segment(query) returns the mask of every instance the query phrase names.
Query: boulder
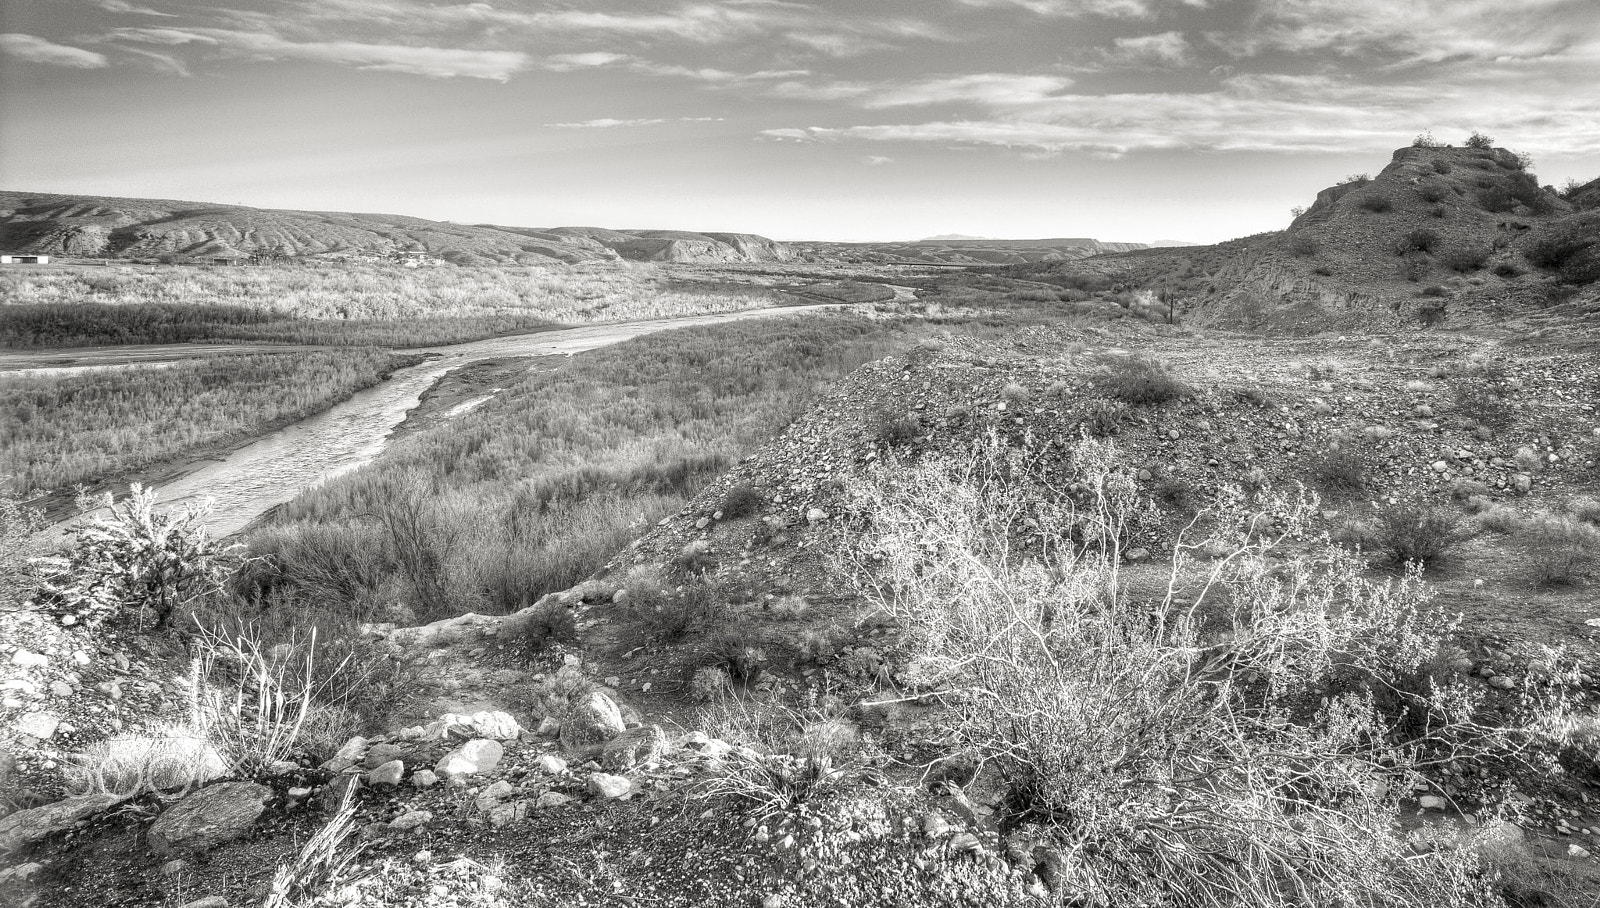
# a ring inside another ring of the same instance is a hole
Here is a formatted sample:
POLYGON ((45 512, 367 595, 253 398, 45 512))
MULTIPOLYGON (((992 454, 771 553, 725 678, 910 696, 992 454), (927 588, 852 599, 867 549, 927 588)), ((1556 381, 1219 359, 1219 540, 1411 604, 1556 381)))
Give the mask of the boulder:
POLYGON ((499 763, 505 750, 499 742, 486 739, 474 739, 461 745, 441 759, 434 769, 438 776, 448 780, 456 780, 472 775, 493 770, 499 763))
POLYGON ((619 772, 629 770, 641 765, 659 761, 667 749, 667 738, 659 725, 652 724, 626 730, 604 743, 600 757, 601 764, 608 772, 619 772))
POLYGON ((371 787, 386 786, 398 786, 404 777, 405 767, 403 761, 396 759, 384 763, 373 769, 367 774, 366 783, 371 787))
POLYGON ((633 782, 626 777, 604 773, 593 773, 588 780, 588 786, 591 793, 598 797, 605 799, 614 799, 624 797, 633 791, 633 782))
POLYGON ((271 789, 251 782, 225 782, 198 790, 161 814, 149 831, 147 839, 151 847, 158 855, 170 859, 186 853, 203 851, 241 836, 250 828, 265 809, 265 805, 272 795, 271 789))
POLYGON ((574 701, 562 717, 559 736, 561 745, 571 753, 593 757, 601 752, 605 743, 621 734, 626 728, 620 709, 614 700, 598 689, 574 701))
POLYGON ((411 781, 412 785, 419 789, 427 789, 432 787, 437 784, 439 780, 437 775, 433 770, 427 769, 421 769, 416 771, 412 774, 411 781))
POLYGON ((70 828, 80 822, 121 802, 124 798, 108 794, 93 794, 69 798, 40 807, 17 811, 0 819, 0 856, 27 844, 40 840, 56 832, 70 828))
POLYGON ((330 772, 340 772, 353 766, 362 759, 368 748, 368 740, 360 736, 355 736, 350 739, 327 761, 320 768, 330 772))

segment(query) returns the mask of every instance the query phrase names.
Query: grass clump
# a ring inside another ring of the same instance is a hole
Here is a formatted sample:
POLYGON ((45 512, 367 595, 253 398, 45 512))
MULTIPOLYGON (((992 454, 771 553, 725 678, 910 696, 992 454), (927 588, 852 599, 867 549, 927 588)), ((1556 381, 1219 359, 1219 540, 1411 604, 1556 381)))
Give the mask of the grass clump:
POLYGON ((1350 498, 1365 491, 1368 484, 1368 469, 1365 459, 1347 444, 1331 448, 1313 460, 1309 466, 1309 475, 1315 488, 1331 498, 1339 499, 1350 498))
POLYGON ((1488 261, 1492 254, 1492 248, 1482 244, 1469 244, 1449 247, 1439 258, 1445 266, 1459 273, 1467 273, 1481 269, 1488 261))
POLYGON ((1192 393, 1190 388, 1170 372, 1164 364, 1141 357, 1130 356, 1111 361, 1097 381, 1103 391, 1111 397, 1129 404, 1143 406, 1163 404, 1183 398, 1192 393))

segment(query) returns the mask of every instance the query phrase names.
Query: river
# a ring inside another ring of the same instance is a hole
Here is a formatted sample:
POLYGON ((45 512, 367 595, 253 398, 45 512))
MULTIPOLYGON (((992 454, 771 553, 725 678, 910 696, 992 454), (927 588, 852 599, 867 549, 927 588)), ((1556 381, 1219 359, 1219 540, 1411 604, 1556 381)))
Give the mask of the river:
MULTIPOLYGON (((157 489, 160 502, 167 509, 212 499, 207 525, 216 536, 236 534, 269 509, 290 500, 305 489, 370 462, 382 451, 390 434, 420 402, 420 396, 446 373, 482 359, 579 353, 662 330, 794 314, 796 307, 776 307, 710 315, 609 324, 493 338, 453 345, 415 348, 396 352, 431 354, 429 361, 397 371, 380 384, 364 390, 328 410, 251 442, 218 460, 199 462, 157 489)), ((90 362, 52 363, 55 372, 88 368, 147 367, 196 355, 192 348, 174 344, 166 348, 141 348, 135 362, 116 363, 113 357, 91 358, 90 362)))

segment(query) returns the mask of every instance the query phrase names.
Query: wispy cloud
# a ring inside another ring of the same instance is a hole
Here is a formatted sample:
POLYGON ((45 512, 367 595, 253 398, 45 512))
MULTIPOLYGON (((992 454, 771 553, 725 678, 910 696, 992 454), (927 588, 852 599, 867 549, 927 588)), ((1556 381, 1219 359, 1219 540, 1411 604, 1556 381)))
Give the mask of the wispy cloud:
POLYGON ((1184 66, 1193 60, 1193 49, 1181 31, 1171 31, 1163 33, 1133 37, 1121 37, 1114 39, 1114 49, 1106 54, 1107 60, 1118 65, 1184 66))
POLYGON ((865 164, 872 166, 881 166, 894 163, 895 158, 879 155, 864 155, 860 160, 865 164))
POLYGON ((344 65, 362 69, 398 72, 437 78, 461 77, 505 81, 529 64, 529 55, 519 51, 482 50, 339 41, 294 42, 274 34, 211 28, 176 29, 156 28, 123 28, 112 32, 111 39, 171 46, 204 45, 220 56, 259 62, 294 60, 344 65))
POLYGON ((109 12, 121 14, 177 18, 176 14, 158 11, 147 7, 140 6, 121 0, 97 0, 97 6, 109 12))
POLYGON ((1148 18, 1154 15, 1156 3, 1151 0, 958 0, 962 5, 984 8, 1018 8, 1040 16, 1067 17, 1098 16, 1112 18, 1148 18))
POLYGON ((778 84, 771 89, 771 94, 789 98, 824 101, 846 101, 865 109, 925 106, 960 103, 973 103, 988 107, 999 107, 1037 103, 1052 98, 1072 85, 1074 81, 1066 76, 1001 73, 975 73, 967 75, 945 76, 917 80, 874 82, 831 81, 813 82, 791 81, 778 84))
POLYGON ((88 69, 103 68, 110 64, 105 55, 75 47, 58 44, 34 35, 17 33, 0 33, 0 53, 25 61, 70 68, 88 69))
POLYGON ((635 118, 629 119, 607 118, 599 118, 582 121, 546 123, 546 127, 566 129, 604 129, 626 127, 642 127, 674 122, 719 122, 724 119, 720 117, 679 117, 675 118, 635 118))

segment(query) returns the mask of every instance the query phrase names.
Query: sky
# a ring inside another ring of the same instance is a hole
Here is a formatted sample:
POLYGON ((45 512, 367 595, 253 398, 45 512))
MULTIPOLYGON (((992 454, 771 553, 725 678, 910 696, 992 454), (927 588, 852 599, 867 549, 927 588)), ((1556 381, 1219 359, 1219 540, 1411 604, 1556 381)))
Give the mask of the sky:
POLYGON ((412 215, 466 223, 742 231, 791 240, 883 241, 952 233, 1004 238, 1083 236, 1115 241, 1215 241, 1281 228, 1317 191, 1355 172, 1375 173, 1423 131, 1455 145, 1477 130, 1532 158, 1543 183, 1600 177, 1600 3, 1595 0, 590 0, 583 2, 405 0, 0 0, 0 188, 412 215))

